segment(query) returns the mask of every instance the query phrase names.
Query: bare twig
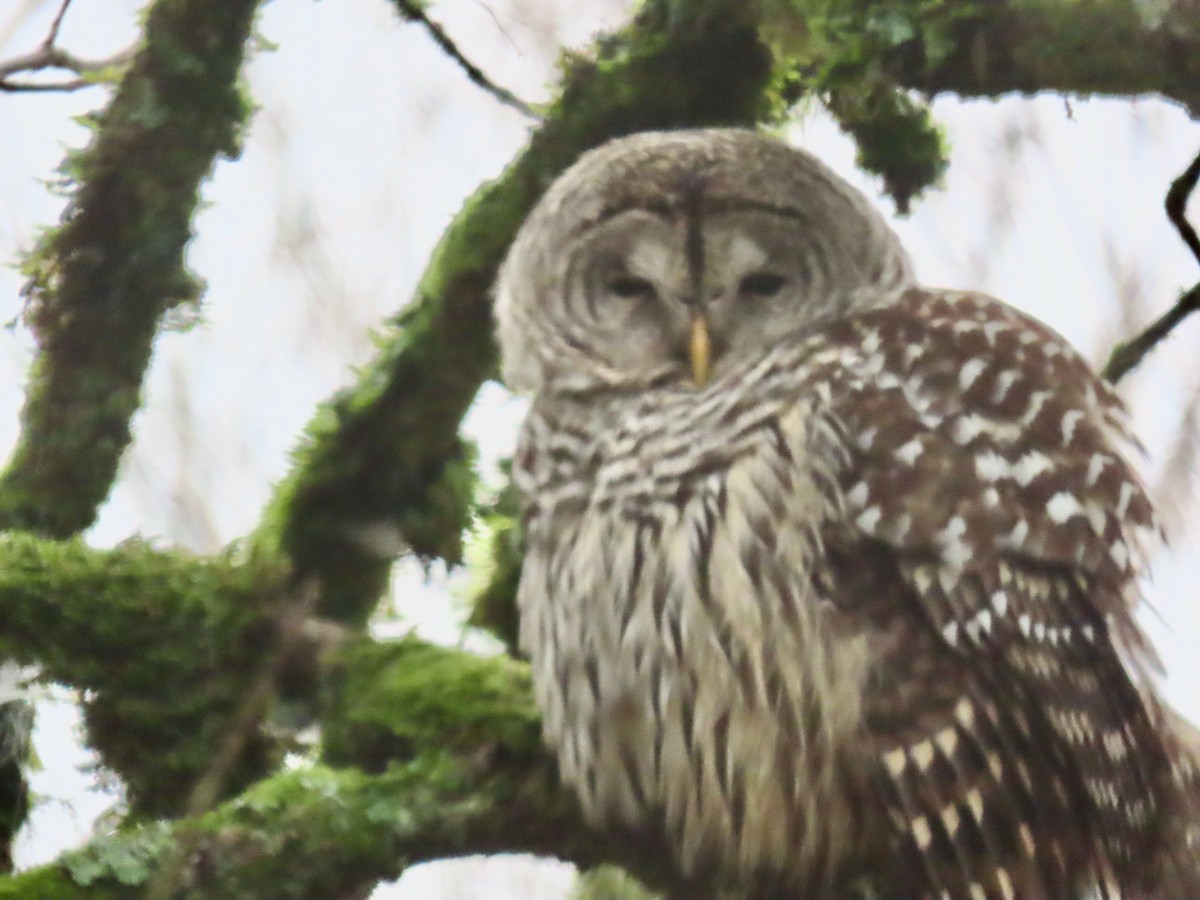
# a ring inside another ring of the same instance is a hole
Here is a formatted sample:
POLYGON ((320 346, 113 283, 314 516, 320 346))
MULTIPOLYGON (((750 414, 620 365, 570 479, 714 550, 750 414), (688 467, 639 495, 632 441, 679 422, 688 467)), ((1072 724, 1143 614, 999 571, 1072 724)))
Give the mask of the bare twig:
POLYGON ((246 747, 261 725, 277 692, 279 679, 287 666, 302 647, 313 644, 310 623, 320 594, 316 580, 309 579, 298 586, 279 616, 279 640, 274 652, 267 654, 256 676, 231 719, 227 732, 209 766, 193 787, 182 818, 183 824, 176 845, 165 857, 147 887, 143 900, 165 900, 174 894, 200 834, 188 826, 214 807, 226 782, 246 747))
POLYGON ((0 92, 71 92, 97 83, 84 76, 126 63, 132 56, 135 48, 129 48, 108 58, 99 60, 85 60, 59 48, 55 44, 71 0, 63 0, 52 22, 47 36, 35 51, 0 62, 0 92), (81 77, 59 82, 47 82, 10 81, 12 75, 42 71, 46 69, 59 69, 71 72, 81 77))
POLYGON ((1188 201, 1200 178, 1200 153, 1185 170, 1170 186, 1164 204, 1167 215, 1198 262, 1200 262, 1200 238, 1186 217, 1186 209, 1188 201))
POLYGON ((59 34, 64 18, 72 0, 63 0, 52 22, 48 36, 47 36, 42 45, 48 47, 53 46, 59 34))
MULTIPOLYGON (((1116 383, 1140 363, 1146 355, 1173 331, 1188 316, 1200 309, 1200 282, 1182 294, 1172 308, 1137 336, 1127 342, 1119 343, 1112 352, 1102 374, 1107 380, 1116 383)), ((1168 217, 1195 258, 1200 264, 1200 239, 1186 217, 1187 203, 1200 179, 1200 153, 1185 171, 1173 181, 1165 199, 1165 207, 1168 217)))
POLYGON ((541 119, 531 106, 506 89, 496 84, 462 53, 440 24, 430 19, 418 0, 396 0, 396 4, 404 17, 423 26, 437 45, 460 66, 471 81, 503 103, 534 119, 541 119))

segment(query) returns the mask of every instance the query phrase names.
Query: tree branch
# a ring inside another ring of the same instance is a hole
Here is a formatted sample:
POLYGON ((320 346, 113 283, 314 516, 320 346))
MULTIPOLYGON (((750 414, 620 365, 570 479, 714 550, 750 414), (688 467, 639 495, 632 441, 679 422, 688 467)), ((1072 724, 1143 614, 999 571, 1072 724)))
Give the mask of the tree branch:
POLYGON ((1082 6, 1050 0, 1002 0, 998 2, 898 8, 893 5, 837 0, 822 33, 828 37, 837 28, 856 26, 879 54, 874 60, 898 85, 932 95, 949 92, 965 96, 993 97, 1008 93, 1033 94, 1052 91, 1074 95, 1139 96, 1158 94, 1184 105, 1194 117, 1200 113, 1200 36, 1195 5, 1189 0, 1172 0, 1151 4, 1135 0, 1101 0, 1082 6))
POLYGON ((47 36, 35 51, 0 63, 0 92, 69 92, 99 83, 99 79, 84 77, 59 83, 13 82, 10 76, 53 68, 69 71, 81 76, 93 76, 123 65, 133 57, 136 48, 129 48, 108 58, 100 60, 84 60, 57 47, 56 41, 71 0, 63 0, 52 22, 47 36))
POLYGON ((831 101, 831 111, 859 143, 860 164, 881 176, 901 204, 935 182, 947 160, 945 146, 925 139, 928 129, 915 114, 895 121, 896 91, 906 92, 908 106, 921 106, 914 92, 927 98, 947 93, 968 97, 995 97, 1011 93, 1031 94, 1052 91, 1073 95, 1135 96, 1160 95, 1184 105, 1193 116, 1200 115, 1200 17, 1192 0, 1168 0, 1153 4, 1135 0, 1101 0, 1084 4, 1047 0, 993 0, 970 3, 907 4, 840 0, 819 4, 795 0, 770 4, 763 31, 791 61, 798 93, 813 92, 831 101), (907 134, 918 137, 914 148, 906 139, 907 134))
MULTIPOLYGON (((334 647, 309 641, 304 628, 291 628, 295 649, 321 671, 324 766, 274 775, 212 812, 165 827, 130 828, 58 863, 0 883, 0 897, 145 897, 169 873, 174 897, 331 897, 393 877, 415 862, 472 852, 527 852, 553 855, 585 865, 606 861, 626 866, 654 883, 677 877, 656 848, 615 835, 598 835, 585 828, 541 744, 539 720, 525 664, 504 657, 484 658, 410 638, 387 644, 346 636, 334 647)), ((278 754, 266 753, 258 725, 264 665, 278 673, 271 654, 285 574, 272 567, 163 551, 133 543, 107 551, 11 534, 0 539, 0 650, 43 667, 47 677, 81 690, 89 740, 126 780, 135 814, 170 815, 214 755, 238 762, 228 768, 238 791, 278 762, 278 754), (252 732, 258 754, 226 750, 252 732)), ((214 794, 194 787, 190 808, 199 812, 214 794)), ((293 598, 283 609, 298 611, 293 598)))
POLYGON ((552 104, 528 147, 497 180, 481 189, 447 229, 409 305, 381 336, 382 350, 355 386, 328 401, 310 424, 294 466, 274 498, 257 537, 261 545, 292 560, 301 574, 317 574, 324 588, 320 614, 342 622, 362 623, 375 607, 395 554, 404 550, 457 563, 473 500, 472 452, 458 437, 459 424, 483 381, 495 375, 497 358, 492 336, 490 289, 498 266, 520 222, 552 178, 587 149, 615 135, 651 128, 752 123, 768 118, 775 108, 771 61, 744 3, 725 0, 708 4, 709 17, 697 17, 684 36, 669 34, 668 2, 647 3, 639 20, 617 35, 600 37, 592 54, 574 55, 565 71, 561 96, 552 104))
POLYGON ((528 104, 506 89, 496 84, 478 67, 463 54, 441 25, 429 18, 422 3, 417 0, 394 0, 402 16, 423 26, 437 45, 464 71, 469 80, 493 96, 502 103, 533 119, 539 118, 537 112, 528 104))
POLYGON ((169 900, 183 879, 190 858, 195 852, 198 839, 195 829, 200 817, 211 810, 224 793, 226 786, 249 747, 254 743, 277 695, 280 681, 289 665, 311 645, 303 631, 303 625, 314 613, 319 591, 311 581, 298 586, 280 614, 277 645, 265 653, 258 671, 250 682, 241 702, 228 722, 226 730, 208 767, 192 786, 179 828, 180 833, 174 850, 166 855, 145 891, 144 900, 169 900))
MULTIPOLYGON (((1180 296, 1173 307, 1136 337, 1127 342, 1119 343, 1113 350, 1101 375, 1115 384, 1132 370, 1185 319, 1200 308, 1200 282, 1180 296)), ((1200 153, 1184 172, 1171 183, 1164 205, 1168 217, 1195 258, 1200 264, 1200 239, 1186 217, 1187 204, 1200 178, 1200 153)))
POLYGON ((140 404, 142 380, 159 323, 170 308, 196 299, 201 287, 183 263, 199 188, 219 154, 236 154, 239 131, 250 110, 237 81, 258 1, 157 0, 147 15, 144 40, 107 108, 95 118, 98 127, 88 149, 69 155, 64 165, 69 201, 60 226, 46 233, 22 264, 27 276, 25 317, 40 345, 27 388, 20 441, 0 481, 0 528, 21 528, 64 538, 89 526, 109 491, 121 456, 130 440, 130 419, 140 404))
MULTIPOLYGON (((262 560, 244 561, 235 556, 207 558, 130 541, 112 550, 92 550, 77 540, 57 542, 19 533, 0 534, 0 657, 38 666, 43 678, 79 689, 87 741, 125 782, 127 802, 134 815, 173 816, 184 812, 197 783, 206 775, 247 709, 247 696, 281 647, 280 624, 295 603, 296 593, 283 566, 262 560)), ((221 765, 219 794, 225 796, 264 776, 283 757, 280 742, 265 735, 255 723, 236 735, 236 765, 221 765)))

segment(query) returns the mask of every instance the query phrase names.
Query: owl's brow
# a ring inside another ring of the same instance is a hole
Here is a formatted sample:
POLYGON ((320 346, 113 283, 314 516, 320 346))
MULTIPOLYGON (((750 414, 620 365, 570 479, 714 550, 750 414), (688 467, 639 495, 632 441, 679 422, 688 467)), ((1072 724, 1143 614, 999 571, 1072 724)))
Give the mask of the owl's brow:
POLYGON ((638 211, 649 213, 669 223, 681 214, 692 216, 699 214, 710 217, 745 212, 759 212, 807 225, 811 223, 811 218, 798 209, 737 196, 702 197, 682 202, 630 202, 603 208, 594 218, 583 221, 569 234, 573 238, 627 212, 638 211))
POLYGON ((763 213, 803 224, 811 224, 811 218, 797 208, 735 196, 703 197, 703 211, 708 216, 732 214, 743 212, 756 212, 763 213))

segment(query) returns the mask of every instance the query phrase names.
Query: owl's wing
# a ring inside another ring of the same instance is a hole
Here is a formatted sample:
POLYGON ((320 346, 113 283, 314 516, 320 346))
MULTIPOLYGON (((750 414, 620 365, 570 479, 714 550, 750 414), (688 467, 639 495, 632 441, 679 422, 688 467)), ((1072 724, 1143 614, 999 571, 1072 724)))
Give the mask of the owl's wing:
POLYGON ((877 664, 865 711, 878 762, 877 787, 896 825, 897 841, 936 897, 1072 897, 1085 878, 1139 897, 1146 864, 1163 844, 1174 795, 1157 705, 1140 675, 1151 654, 1131 614, 1142 547, 1156 532, 1145 490, 1120 452, 1129 439, 1118 399, 1056 334, 1002 304, 981 295, 912 291, 897 304, 833 323, 821 335, 824 351, 815 368, 830 424, 842 435, 845 454, 837 469, 844 506, 820 531, 826 559, 816 589, 836 607, 856 613, 873 636, 877 664))

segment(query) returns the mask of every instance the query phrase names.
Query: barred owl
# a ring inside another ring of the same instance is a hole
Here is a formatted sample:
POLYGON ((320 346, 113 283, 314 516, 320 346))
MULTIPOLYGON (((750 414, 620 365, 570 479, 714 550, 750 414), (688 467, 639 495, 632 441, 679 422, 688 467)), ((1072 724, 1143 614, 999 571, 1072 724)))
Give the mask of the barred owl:
POLYGON ((1195 824, 1200 778, 1145 674, 1152 655, 1132 616, 1140 561, 1156 530, 1146 492, 1124 454, 1132 442, 1119 399, 1053 331, 989 296, 919 287, 901 243, 867 200, 816 159, 771 137, 739 129, 636 134, 588 153, 553 185, 522 227, 497 281, 497 321, 506 381, 533 396, 514 461, 528 546, 517 601, 546 736, 589 821, 667 846, 699 896, 838 898, 864 893, 891 898, 1200 897, 1195 824))

